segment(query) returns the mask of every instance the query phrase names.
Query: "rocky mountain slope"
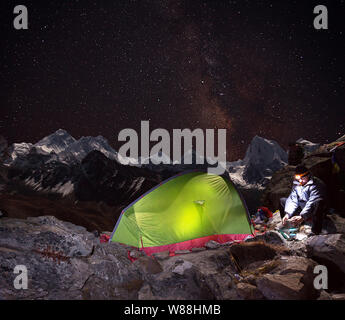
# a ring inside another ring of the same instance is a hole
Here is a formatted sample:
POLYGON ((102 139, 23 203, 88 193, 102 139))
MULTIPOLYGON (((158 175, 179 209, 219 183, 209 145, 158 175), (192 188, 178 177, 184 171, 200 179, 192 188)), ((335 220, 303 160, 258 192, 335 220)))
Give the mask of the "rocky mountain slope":
MULTIPOLYGON (((27 165, 23 167, 10 167, 8 173, 9 181, 0 196, 1 209, 10 217, 35 216, 49 214, 86 227, 90 230, 112 230, 122 209, 141 195, 166 178, 163 174, 153 173, 141 168, 121 165, 116 161, 108 158, 98 151, 92 151, 79 164, 69 165, 59 162, 42 163, 38 167, 35 155, 25 157, 29 163, 32 156, 34 165, 31 167, 27 165)), ((39 155, 40 160, 42 155, 39 155)))
MULTIPOLYGON (((0 196, 1 204, 0 210, 5 211, 7 215, 12 217, 37 216, 37 211, 42 214, 53 215, 75 223, 80 223, 89 229, 96 227, 99 231, 101 227, 110 230, 120 213, 122 208, 163 180, 179 172, 194 169, 207 169, 209 163, 197 164, 205 159, 191 150, 185 154, 180 163, 155 165, 153 161, 161 155, 154 155, 147 159, 141 159, 140 163, 135 165, 124 165, 126 159, 116 152, 103 137, 83 137, 77 140, 64 130, 60 129, 36 143, 18 143, 11 145, 8 149, 8 155, 1 167, 3 172, 0 184, 3 191, 0 196), (99 215, 92 221, 84 218, 88 215, 99 215), (192 162, 191 166, 183 163, 188 157, 192 162), (106 222, 100 225, 94 222, 101 219, 106 222), (83 217, 79 217, 81 211, 86 211, 83 217), (53 206, 60 208, 54 212, 53 206)), ((263 181, 268 180, 273 171, 285 163, 286 153, 280 148, 276 142, 261 138, 255 137, 248 148, 245 159, 228 164, 231 178, 241 189, 251 211, 257 207, 263 181)), ((130 159, 130 164, 135 160, 130 159)))
POLYGON ((277 142, 259 137, 255 136, 248 147, 246 152, 245 159, 227 163, 227 167, 231 180, 235 183, 242 194, 245 200, 250 213, 255 213, 257 209, 261 204, 260 199, 267 184, 270 180, 274 172, 284 167, 287 163, 288 153, 282 149, 277 142))
POLYGON ((24 167, 26 160, 26 156, 31 153, 46 156, 41 159, 46 163, 50 161, 58 161, 67 164, 71 164, 81 162, 84 157, 90 152, 96 150, 101 152, 109 158, 112 159, 117 159, 117 152, 109 146, 108 142, 103 136, 91 137, 81 137, 78 141, 66 131, 62 129, 60 129, 55 132, 45 137, 36 143, 35 144, 23 142, 24 143, 14 143, 9 149, 10 156, 6 163, 9 166, 17 166, 21 162, 24 167))
POLYGON ((233 180, 243 187, 259 187, 268 182, 274 172, 280 169, 287 164, 288 157, 287 152, 282 149, 276 141, 265 139, 259 136, 255 136, 248 147, 244 159, 233 162, 228 162, 227 167, 233 180))

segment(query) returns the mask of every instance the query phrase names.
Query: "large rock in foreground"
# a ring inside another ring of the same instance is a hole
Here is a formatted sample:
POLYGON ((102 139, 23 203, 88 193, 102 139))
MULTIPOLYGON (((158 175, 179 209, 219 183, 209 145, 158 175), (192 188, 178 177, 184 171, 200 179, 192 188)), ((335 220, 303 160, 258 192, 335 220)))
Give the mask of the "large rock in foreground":
POLYGON ((327 235, 321 235, 315 236, 307 240, 306 246, 307 252, 309 257, 321 264, 326 266, 328 270, 328 285, 329 289, 339 292, 343 292, 345 289, 345 234, 331 234, 327 235))
POLYGON ((313 284, 314 277, 313 272, 316 263, 311 260, 301 257, 282 257, 278 260, 276 260, 277 267, 270 272, 257 279, 256 282, 258 288, 267 299, 280 300, 296 300, 315 299, 319 293, 314 289, 313 284))
POLYGON ((203 250, 193 253, 171 257, 167 256, 165 261, 142 255, 133 264, 128 258, 128 247, 115 243, 100 243, 98 238, 84 228, 62 221, 50 216, 42 217, 32 217, 25 220, 8 218, 2 218, 0 222, 0 299, 93 299, 179 299, 226 299, 237 298, 236 291, 231 288, 232 278, 232 264, 229 253, 229 248, 221 247, 211 250, 203 250), (28 288, 19 290, 14 288, 14 280, 18 275, 13 273, 17 265, 24 265, 28 272, 28 288))
POLYGON ((336 265, 345 275, 345 235, 341 234, 332 234, 330 235, 321 235, 312 237, 307 243, 307 248, 309 255, 317 259, 318 258, 324 261, 326 261, 336 265))
POLYGON ((67 222, 60 221, 53 217, 38 217, 25 220, 1 218, 0 231, 0 299, 133 299, 137 298, 136 286, 141 286, 141 280, 138 272, 127 257, 127 251, 118 244, 100 244, 98 240, 83 227, 79 227, 67 222), (28 290, 15 290, 13 282, 17 275, 12 272, 17 264, 26 266, 28 273, 28 290))

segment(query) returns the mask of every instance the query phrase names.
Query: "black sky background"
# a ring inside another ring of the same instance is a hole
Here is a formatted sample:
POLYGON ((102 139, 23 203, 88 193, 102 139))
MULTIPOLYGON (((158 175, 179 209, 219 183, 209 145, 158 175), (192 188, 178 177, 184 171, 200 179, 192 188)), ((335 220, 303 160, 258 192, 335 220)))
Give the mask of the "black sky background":
POLYGON ((24 1, 1 1, 1 50, 0 133, 10 142, 35 142, 60 128, 66 129, 73 137, 102 135, 117 149, 122 143, 117 142, 117 135, 124 127, 139 130, 141 120, 150 120, 150 129, 163 128, 170 130, 174 128, 224 128, 228 129, 227 144, 228 161, 242 158, 250 140, 256 135, 275 140, 284 147, 301 137, 316 142, 326 143, 344 134, 345 121, 345 1, 325 1, 179 1, 175 0, 99 1, 24 1), (29 13, 29 30, 13 30, 13 7, 19 4, 27 5, 29 13), (313 7, 319 4, 327 5, 329 15, 329 30, 315 30, 313 26, 313 7))

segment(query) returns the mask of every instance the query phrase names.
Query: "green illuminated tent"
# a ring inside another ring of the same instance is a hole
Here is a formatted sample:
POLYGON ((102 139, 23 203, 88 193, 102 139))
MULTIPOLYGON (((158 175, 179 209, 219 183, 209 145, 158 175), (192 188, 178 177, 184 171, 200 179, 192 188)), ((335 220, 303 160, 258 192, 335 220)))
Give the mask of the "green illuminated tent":
POLYGON ((203 172, 190 172, 177 175, 163 182, 143 195, 123 210, 114 229, 110 241, 122 243, 142 249, 148 254, 166 250, 173 251, 190 249, 194 247, 201 247, 210 240, 215 240, 221 243, 229 241, 240 241, 252 234, 251 225, 246 207, 238 192, 228 178, 203 172))

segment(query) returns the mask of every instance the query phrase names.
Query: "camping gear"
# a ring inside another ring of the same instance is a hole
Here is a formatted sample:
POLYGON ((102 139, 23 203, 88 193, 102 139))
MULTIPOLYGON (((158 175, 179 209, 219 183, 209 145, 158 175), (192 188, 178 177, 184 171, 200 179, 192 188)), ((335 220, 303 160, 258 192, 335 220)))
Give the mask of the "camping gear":
POLYGON ((241 241, 253 234, 247 209, 239 193, 227 176, 222 176, 196 171, 179 174, 163 182, 143 195, 123 210, 114 229, 110 242, 117 242, 139 248, 149 255, 155 252, 166 251, 189 250, 195 247, 203 247, 209 240, 214 240, 220 243, 231 241, 241 241))
POLYGON ((109 242, 110 238, 110 236, 106 234, 101 234, 100 239, 100 243, 104 243, 109 242))
POLYGON ((266 232, 268 224, 270 224, 273 220, 273 213, 266 207, 260 206, 262 207, 259 207, 256 213, 251 216, 251 223, 253 226, 255 230, 254 231, 255 234, 260 233, 266 232))
POLYGON ((296 232, 300 231, 299 230, 299 228, 283 228, 278 230, 282 235, 285 239, 290 240, 294 240, 296 237, 296 232))
POLYGON ((267 223, 273 216, 272 212, 266 207, 259 207, 257 211, 254 215, 251 216, 251 220, 254 225, 258 224, 267 223))

